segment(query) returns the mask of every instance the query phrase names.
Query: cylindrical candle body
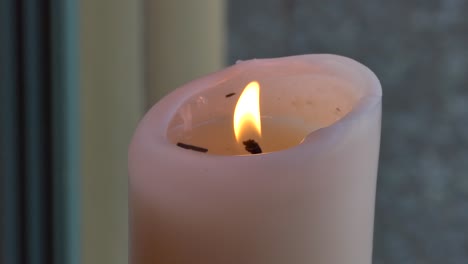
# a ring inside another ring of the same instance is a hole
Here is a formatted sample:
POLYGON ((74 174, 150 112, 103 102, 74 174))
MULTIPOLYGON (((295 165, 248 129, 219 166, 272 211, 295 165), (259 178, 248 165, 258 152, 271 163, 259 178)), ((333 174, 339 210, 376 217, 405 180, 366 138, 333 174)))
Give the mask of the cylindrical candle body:
POLYGON ((246 61, 183 86, 164 98, 149 111, 139 125, 132 141, 129 154, 130 190, 131 260, 133 264, 235 264, 371 264, 374 207, 380 136, 381 102, 381 87, 375 75, 364 66, 350 59, 333 55, 305 55, 282 58, 246 61), (264 95, 261 106, 268 117, 298 119, 309 133, 302 143, 287 149, 259 155, 213 155, 179 148, 174 144, 204 122, 227 118, 232 113, 235 101, 230 102, 224 94, 237 93, 251 80, 259 80, 264 95))

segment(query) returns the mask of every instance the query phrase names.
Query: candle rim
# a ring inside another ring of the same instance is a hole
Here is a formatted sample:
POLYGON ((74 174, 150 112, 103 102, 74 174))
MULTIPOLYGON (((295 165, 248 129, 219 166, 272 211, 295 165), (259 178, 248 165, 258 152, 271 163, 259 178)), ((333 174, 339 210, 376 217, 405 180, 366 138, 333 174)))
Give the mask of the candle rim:
MULTIPOLYGON (((307 55, 299 55, 277 58, 254 59, 245 61, 240 61, 235 64, 223 70, 192 81, 185 84, 178 88, 155 104, 144 117, 140 123, 135 134, 148 133, 151 131, 151 135, 145 136, 156 139, 152 143, 157 144, 169 154, 173 152, 177 156, 182 155, 202 160, 208 159, 242 161, 247 159, 252 160, 281 157, 290 153, 306 148, 309 155, 319 155, 323 149, 333 145, 340 136, 352 125, 354 120, 362 118, 369 114, 376 113, 380 114, 380 110, 382 91, 380 82, 374 73, 364 65, 352 59, 338 55, 328 54, 309 54, 307 55), (351 110, 340 119, 328 126, 319 129, 308 134, 305 138, 303 142, 295 146, 282 150, 254 155, 223 155, 190 151, 180 148, 168 140, 167 134, 167 130, 172 119, 180 107, 192 96, 221 83, 227 79, 234 77, 245 71, 245 67, 238 67, 246 63, 258 64, 256 63, 282 63, 289 60, 294 62, 307 63, 311 64, 324 61, 334 63, 347 64, 361 74, 366 79, 366 85, 364 94, 355 104, 351 110), (158 126, 150 125, 158 121, 158 126)), ((132 139, 131 146, 135 145, 132 139)))

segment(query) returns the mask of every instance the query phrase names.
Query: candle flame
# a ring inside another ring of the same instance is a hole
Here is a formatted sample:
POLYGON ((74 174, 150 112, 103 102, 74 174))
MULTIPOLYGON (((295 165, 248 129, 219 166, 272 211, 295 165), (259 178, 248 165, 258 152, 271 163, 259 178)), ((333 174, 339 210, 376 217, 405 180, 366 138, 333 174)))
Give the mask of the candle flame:
POLYGON ((244 140, 250 139, 245 137, 251 136, 253 132, 256 136, 261 137, 261 128, 260 111, 259 100, 260 86, 258 82, 254 81, 248 84, 240 96, 235 109, 234 116, 234 131, 237 142, 241 143, 244 140))

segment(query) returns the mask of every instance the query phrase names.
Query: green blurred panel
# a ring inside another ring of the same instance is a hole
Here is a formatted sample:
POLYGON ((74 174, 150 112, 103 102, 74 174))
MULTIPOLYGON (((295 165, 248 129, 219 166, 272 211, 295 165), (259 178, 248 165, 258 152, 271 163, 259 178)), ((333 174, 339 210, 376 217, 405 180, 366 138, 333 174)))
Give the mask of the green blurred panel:
POLYGON ((80 237, 79 194, 80 190, 79 169, 79 120, 78 107, 79 103, 78 64, 78 2, 74 0, 52 0, 52 51, 52 68, 53 72, 52 85, 53 124, 52 131, 53 138, 57 142, 53 148, 54 165, 53 170, 53 195, 60 199, 54 199, 53 207, 55 228, 54 239, 54 263, 75 264, 81 263, 79 245, 80 237))

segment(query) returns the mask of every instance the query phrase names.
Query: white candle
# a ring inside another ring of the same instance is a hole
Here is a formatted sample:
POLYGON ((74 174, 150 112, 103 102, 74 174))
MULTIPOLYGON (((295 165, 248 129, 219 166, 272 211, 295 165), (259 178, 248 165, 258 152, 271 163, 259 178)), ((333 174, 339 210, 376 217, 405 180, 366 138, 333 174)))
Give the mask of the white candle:
POLYGON ((376 76, 363 65, 347 58, 331 55, 306 55, 282 58, 245 61, 187 84, 170 94, 153 107, 141 122, 131 143, 129 156, 131 211, 131 251, 133 264, 162 263, 180 264, 184 263, 305 264, 371 263, 373 220, 376 178, 380 138, 381 88, 376 76), (267 154, 249 155, 234 137, 232 120, 237 99, 246 85, 252 81, 260 83, 261 137, 258 141, 267 154), (207 154, 177 147, 178 141, 208 149, 207 154))

